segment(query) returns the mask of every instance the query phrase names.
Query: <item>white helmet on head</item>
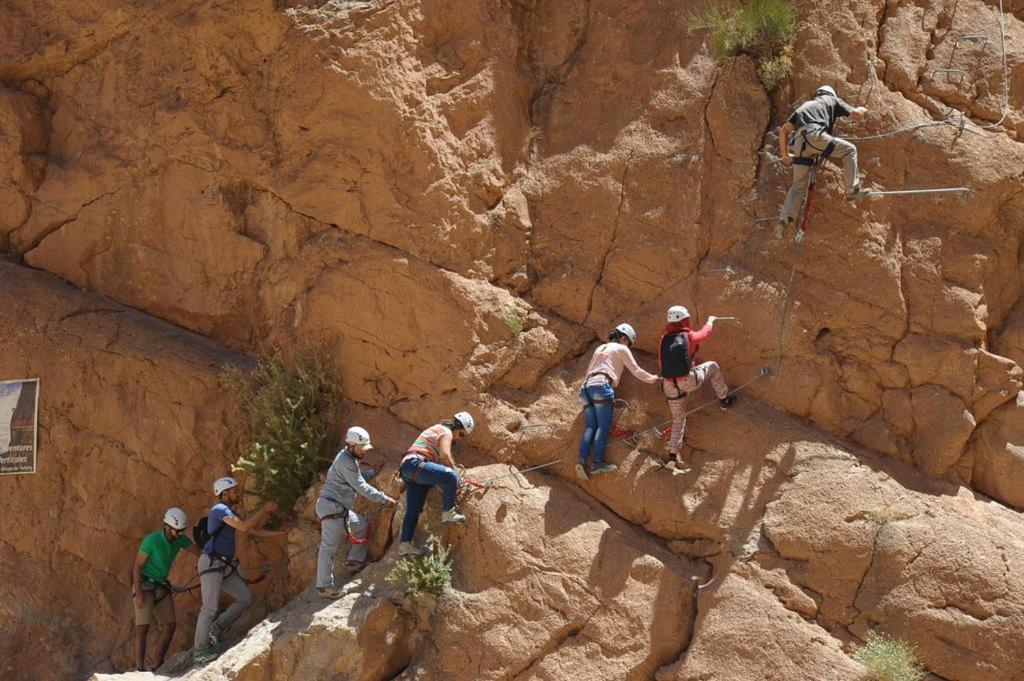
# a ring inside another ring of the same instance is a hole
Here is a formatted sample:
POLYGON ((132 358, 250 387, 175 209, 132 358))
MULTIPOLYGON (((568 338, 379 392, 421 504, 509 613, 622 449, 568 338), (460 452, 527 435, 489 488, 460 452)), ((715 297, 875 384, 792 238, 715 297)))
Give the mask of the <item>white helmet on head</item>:
POLYGON ((213 486, 215 496, 218 497, 224 492, 230 489, 238 486, 238 482, 232 477, 223 477, 214 482, 214 488, 213 486))
POLYGON ((626 336, 629 341, 631 347, 636 341, 637 334, 631 325, 627 323, 622 323, 615 327, 616 331, 626 336))
POLYGON ((345 442, 350 445, 360 446, 365 450, 373 449, 370 440, 370 436, 367 430, 358 426, 353 426, 346 431, 345 442))
POLYGON ((667 321, 670 323, 678 322, 689 318, 690 314, 687 308, 680 305, 669 307, 667 314, 667 321))
POLYGON ((461 425, 467 434, 471 433, 475 425, 473 417, 466 411, 455 413, 453 419, 461 425))
POLYGON ((173 507, 167 510, 164 516, 163 521, 165 524, 176 530, 180 531, 186 529, 188 523, 186 514, 181 508, 173 507))
POLYGON ((825 94, 830 95, 834 97, 837 96, 836 91, 832 87, 827 85, 823 85, 818 88, 815 92, 815 96, 825 94))

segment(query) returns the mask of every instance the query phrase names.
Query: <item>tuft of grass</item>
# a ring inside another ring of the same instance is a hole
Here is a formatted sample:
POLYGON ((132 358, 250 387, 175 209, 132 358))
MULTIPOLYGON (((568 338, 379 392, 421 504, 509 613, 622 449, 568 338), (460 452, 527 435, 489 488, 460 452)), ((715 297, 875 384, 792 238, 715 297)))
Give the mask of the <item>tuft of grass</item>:
POLYGON ((868 635, 867 642, 853 653, 852 658, 866 667, 867 673, 864 681, 920 681, 925 675, 918 658, 916 651, 910 644, 888 636, 872 633, 868 635))
POLYGON ((404 584, 407 593, 414 597, 424 594, 439 596, 452 585, 452 568, 450 556, 450 548, 444 547, 438 538, 431 536, 427 542, 428 552, 421 556, 411 556, 400 559, 386 577, 389 582, 404 584))
POLYGON ((784 80, 792 68, 792 41, 795 31, 798 12, 794 0, 745 0, 725 10, 710 4, 690 15, 689 26, 690 30, 705 29, 710 33, 713 53, 718 60, 742 54, 750 55, 756 63, 758 76, 767 89, 771 90, 784 80))
POLYGON ((340 409, 339 396, 319 356, 310 349, 297 351, 290 365, 278 351, 263 360, 251 371, 233 369, 224 374, 223 385, 235 393, 241 405, 247 427, 247 435, 234 469, 247 473, 249 490, 265 499, 277 501, 281 516, 290 512, 296 501, 331 460, 337 440, 337 423, 340 409))
POLYGON ((504 320, 509 329, 515 334, 521 333, 525 329, 526 316, 514 308, 509 308, 504 315, 504 320))
POLYGON ((880 510, 868 510, 860 512, 860 518, 879 527, 884 526, 891 522, 905 519, 908 516, 888 509, 882 509, 880 510))

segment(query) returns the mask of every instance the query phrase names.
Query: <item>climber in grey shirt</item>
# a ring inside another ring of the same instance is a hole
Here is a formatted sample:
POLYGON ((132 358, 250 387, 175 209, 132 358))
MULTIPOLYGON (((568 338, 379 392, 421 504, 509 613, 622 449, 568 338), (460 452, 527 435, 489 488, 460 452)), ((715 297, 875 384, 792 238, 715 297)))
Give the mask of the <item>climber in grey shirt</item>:
POLYGON ((851 142, 833 136, 833 128, 837 118, 849 116, 854 119, 862 118, 868 110, 863 107, 854 107, 837 97, 834 88, 826 85, 818 88, 814 97, 796 109, 779 131, 780 152, 784 163, 793 166, 793 182, 787 194, 775 231, 776 237, 781 238, 786 228, 793 224, 798 216, 808 189, 810 169, 817 157, 832 146, 828 157, 842 161, 847 195, 850 200, 864 195, 859 180, 856 147, 851 142))
POLYGON ((318 554, 316 586, 321 595, 334 599, 342 595, 335 589, 333 570, 334 558, 340 546, 346 526, 352 543, 346 563, 347 570, 350 574, 362 568, 368 554, 369 525, 366 518, 352 510, 358 494, 378 503, 394 505, 395 500, 368 483, 360 468, 359 461, 367 450, 371 449, 369 433, 361 427, 351 427, 346 434, 346 446, 338 453, 327 474, 325 483, 316 502, 316 515, 321 521, 321 541, 318 554))

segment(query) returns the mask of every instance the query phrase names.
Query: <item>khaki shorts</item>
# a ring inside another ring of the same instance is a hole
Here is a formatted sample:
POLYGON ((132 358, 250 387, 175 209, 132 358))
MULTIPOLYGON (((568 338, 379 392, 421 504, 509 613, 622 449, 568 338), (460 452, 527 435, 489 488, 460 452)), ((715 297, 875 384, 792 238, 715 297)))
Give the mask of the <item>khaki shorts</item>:
POLYGON ((175 623, 175 612, 172 595, 162 588, 156 590, 159 601, 155 602, 154 591, 143 586, 143 593, 144 602, 142 609, 135 607, 134 594, 134 588, 132 598, 136 625, 169 624, 175 623))

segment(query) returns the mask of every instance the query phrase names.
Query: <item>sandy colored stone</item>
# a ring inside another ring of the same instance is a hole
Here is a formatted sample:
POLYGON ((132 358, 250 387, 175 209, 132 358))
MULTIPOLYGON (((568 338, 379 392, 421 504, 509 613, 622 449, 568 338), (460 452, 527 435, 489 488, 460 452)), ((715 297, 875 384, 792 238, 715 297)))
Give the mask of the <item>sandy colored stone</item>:
POLYGON ((996 409, 976 431, 972 439, 971 448, 973 465, 972 484, 986 494, 1017 508, 1024 508, 1024 496, 1022 492, 1021 475, 1024 471, 1024 396, 1018 395, 1016 399, 996 409))
MULTIPOLYGON (((238 444, 237 409, 218 382, 224 366, 246 366, 248 360, 200 337, 93 294, 80 292, 50 275, 0 261, 0 375, 3 379, 40 378, 38 472, 0 478, 10 517, 23 519, 0 530, 0 600, 5 621, 21 623, 0 634, 4 677, 64 680, 112 657, 126 665, 131 646, 123 646, 130 617, 130 566, 142 536, 160 528, 164 511, 172 505, 184 508, 192 524, 213 504, 211 482, 229 472, 238 444), (31 657, 16 653, 31 648, 31 657)), ((199 607, 197 592, 176 597, 179 625, 172 652, 191 642, 192 617, 199 607)), ((264 562, 279 558, 280 544, 241 542, 239 552, 253 577, 264 562)), ((254 608, 238 625, 245 626, 261 618, 268 604, 280 605, 284 592, 271 580, 255 588, 254 608)), ((186 584, 195 574, 195 557, 182 553, 169 576, 175 584, 186 584)))

